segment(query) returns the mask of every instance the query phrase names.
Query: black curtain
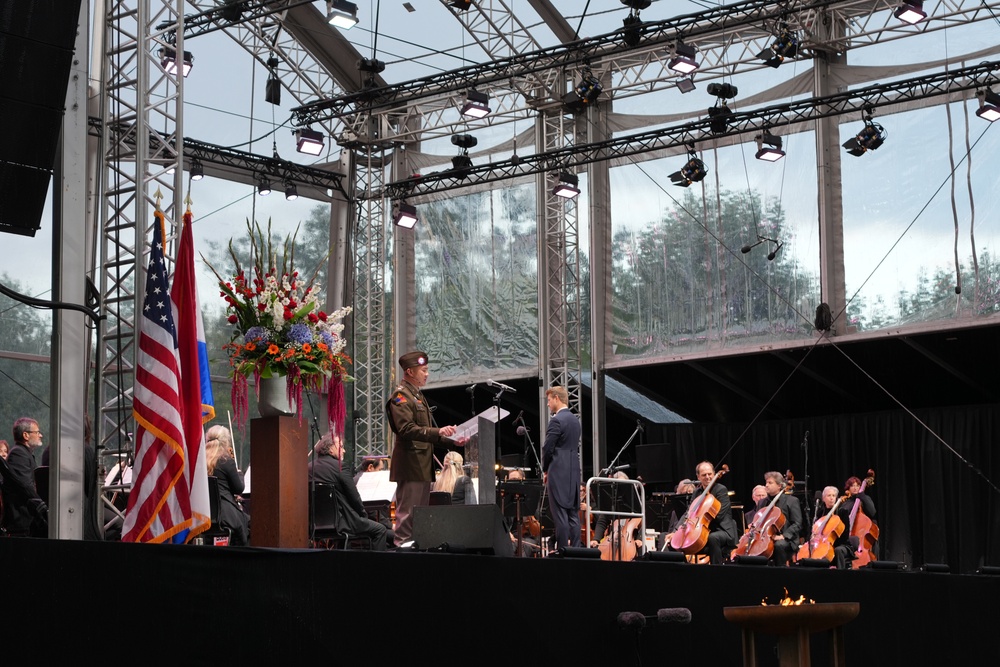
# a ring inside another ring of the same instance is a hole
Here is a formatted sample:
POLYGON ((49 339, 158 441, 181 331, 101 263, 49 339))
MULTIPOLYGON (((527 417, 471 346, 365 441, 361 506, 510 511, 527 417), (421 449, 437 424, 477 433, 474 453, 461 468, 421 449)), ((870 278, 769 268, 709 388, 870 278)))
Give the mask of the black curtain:
POLYGON ((638 472, 646 479, 665 480, 668 486, 694 474, 694 468, 702 459, 731 468, 721 481, 734 493, 733 502, 749 505, 752 486, 762 484, 765 471, 791 471, 806 495, 811 520, 815 493, 830 484, 843 491, 845 480, 852 475, 864 479, 871 468, 875 482, 868 491, 876 504, 880 559, 899 561, 914 569, 929 563, 947 563, 953 572, 972 572, 984 565, 1000 565, 1000 461, 994 452, 998 438, 997 428, 1000 406, 992 405, 918 411, 912 414, 904 411, 849 415, 830 418, 744 424, 708 424, 650 425, 646 441, 661 444, 645 445, 638 472), (642 469, 642 459, 655 460, 660 470, 642 469), (650 447, 657 455, 649 457, 650 447))

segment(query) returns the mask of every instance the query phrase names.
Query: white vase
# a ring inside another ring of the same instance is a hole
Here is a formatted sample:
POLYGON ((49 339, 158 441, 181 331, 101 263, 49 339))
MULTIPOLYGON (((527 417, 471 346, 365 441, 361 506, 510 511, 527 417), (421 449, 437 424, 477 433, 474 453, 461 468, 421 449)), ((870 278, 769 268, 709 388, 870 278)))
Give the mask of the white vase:
POLYGON ((276 376, 269 378, 260 378, 258 385, 258 411, 261 417, 282 416, 291 416, 295 414, 295 407, 294 402, 289 402, 287 394, 287 378, 283 376, 276 376))

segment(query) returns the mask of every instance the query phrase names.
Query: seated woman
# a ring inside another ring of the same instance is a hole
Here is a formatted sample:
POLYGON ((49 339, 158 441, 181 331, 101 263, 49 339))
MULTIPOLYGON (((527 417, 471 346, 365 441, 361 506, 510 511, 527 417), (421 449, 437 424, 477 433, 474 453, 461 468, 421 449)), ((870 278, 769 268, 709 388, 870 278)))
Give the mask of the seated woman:
POLYGON ((230 544, 234 546, 249 546, 249 525, 248 518, 235 498, 244 492, 244 482, 240 476, 234 459, 231 454, 232 450, 232 437, 227 427, 215 424, 206 431, 206 462, 208 474, 217 478, 220 495, 218 522, 221 526, 231 531, 230 544))
POLYGON ((465 475, 463 465, 464 459, 458 451, 449 451, 446 455, 443 462, 443 469, 433 487, 433 491, 443 491, 451 494, 451 501, 453 505, 467 504, 472 505, 478 504, 476 490, 472 479, 465 475))

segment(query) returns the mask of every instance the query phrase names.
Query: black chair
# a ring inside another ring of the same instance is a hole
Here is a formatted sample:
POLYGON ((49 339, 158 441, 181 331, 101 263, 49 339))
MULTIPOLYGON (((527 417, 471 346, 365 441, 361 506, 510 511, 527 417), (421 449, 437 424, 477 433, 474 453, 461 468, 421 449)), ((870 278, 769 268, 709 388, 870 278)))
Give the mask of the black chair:
POLYGON ((346 525, 340 521, 340 505, 335 485, 320 483, 315 483, 312 496, 314 525, 312 537, 314 546, 322 546, 326 548, 337 548, 350 549, 352 545, 365 547, 370 550, 373 548, 371 537, 356 535, 346 530, 342 530, 339 526, 346 525))
POLYGON ((219 522, 219 517, 221 498, 218 482, 218 478, 214 476, 208 476, 208 485, 210 504, 210 511, 211 525, 209 529, 201 533, 195 538, 195 542, 199 544, 214 546, 228 546, 231 538, 231 529, 222 526, 219 522))
POLYGON ((451 499, 451 493, 444 491, 430 491, 429 503, 431 506, 450 505, 452 504, 451 499))
POLYGON ((39 496, 45 503, 49 503, 49 466, 37 466, 34 471, 34 478, 36 491, 39 496))

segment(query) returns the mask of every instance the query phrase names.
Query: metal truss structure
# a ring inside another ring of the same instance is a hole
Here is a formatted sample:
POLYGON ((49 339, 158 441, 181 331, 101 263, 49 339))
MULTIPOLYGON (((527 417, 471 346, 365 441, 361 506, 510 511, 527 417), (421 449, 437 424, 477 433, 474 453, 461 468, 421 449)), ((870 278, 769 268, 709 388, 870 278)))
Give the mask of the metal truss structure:
POLYGON ((998 63, 732 114, 725 132, 712 134, 707 118, 662 130, 580 143, 574 127, 583 120, 565 113, 562 96, 585 66, 604 82, 604 98, 611 101, 673 88, 681 77, 667 66, 679 40, 699 50, 699 82, 766 67, 758 54, 771 44, 779 25, 793 31, 800 39, 799 59, 835 53, 994 17, 1000 1, 932 0, 924 4, 929 19, 914 26, 899 24, 892 15, 894 0, 751 0, 642 25, 636 47, 624 45, 624 27, 582 41, 546 0, 528 0, 562 44, 543 49, 503 0, 480 0, 469 11, 453 13, 489 60, 485 63, 389 87, 376 75, 362 77, 352 66, 359 55, 310 2, 295 0, 187 1, 198 13, 183 16, 184 0, 108 0, 105 16, 102 128, 101 292, 108 314, 98 355, 102 412, 99 433, 103 447, 121 450, 129 435, 135 346, 135 286, 142 268, 140 247, 149 227, 153 190, 163 193, 168 219, 174 219, 183 166, 193 157, 233 172, 277 171, 281 179, 342 192, 354 206, 355 403, 357 454, 382 454, 387 440, 381 413, 388 389, 385 294, 388 200, 535 176, 539 191, 540 339, 539 372, 546 383, 570 386, 572 406, 578 410, 581 349, 579 242, 576 205, 550 195, 546 173, 601 164, 605 170, 616 159, 773 128, 974 89, 993 77, 998 63), (278 59, 282 85, 300 105, 291 112, 296 126, 319 125, 352 153, 353 172, 345 175, 182 138, 183 80, 166 74, 155 51, 161 46, 184 50, 184 40, 221 29, 266 68, 272 58, 278 59), (472 168, 461 181, 443 171, 413 179, 390 178, 393 148, 450 135, 458 125, 476 128, 456 112, 468 89, 489 91, 494 112, 479 123, 493 125, 532 118, 537 127, 536 155, 472 168))

